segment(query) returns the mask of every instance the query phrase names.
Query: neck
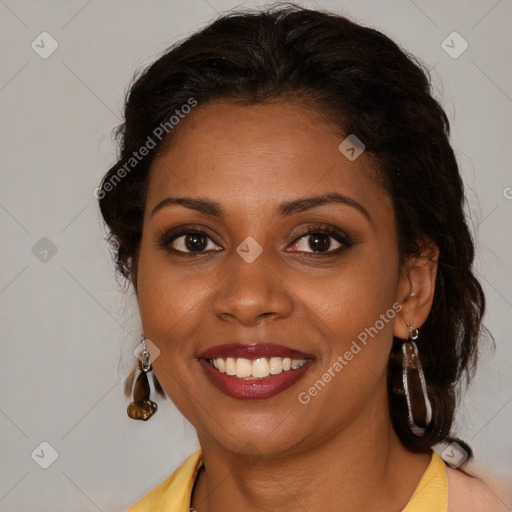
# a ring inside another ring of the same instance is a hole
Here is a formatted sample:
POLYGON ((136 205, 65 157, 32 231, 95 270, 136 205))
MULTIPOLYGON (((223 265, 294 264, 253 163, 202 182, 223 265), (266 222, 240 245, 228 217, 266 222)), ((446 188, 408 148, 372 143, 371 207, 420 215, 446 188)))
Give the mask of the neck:
POLYGON ((228 510, 243 510, 249 512, 316 510, 327 512, 342 510, 348 512, 364 510, 368 512, 387 510, 402 510, 407 504, 430 461, 431 454, 413 454, 402 446, 391 425, 386 412, 378 417, 374 412, 344 428, 327 440, 323 439, 316 445, 303 450, 299 449, 272 458, 264 457, 259 458, 241 457, 218 446, 205 436, 198 435, 203 452, 204 469, 200 474, 193 494, 192 505, 198 512, 218 512, 228 510))

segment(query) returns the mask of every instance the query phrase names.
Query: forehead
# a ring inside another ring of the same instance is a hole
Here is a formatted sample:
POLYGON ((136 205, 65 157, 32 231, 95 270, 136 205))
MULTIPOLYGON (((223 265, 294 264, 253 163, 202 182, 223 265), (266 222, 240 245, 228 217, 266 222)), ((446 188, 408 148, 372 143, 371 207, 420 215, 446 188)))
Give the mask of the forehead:
POLYGON ((227 102, 213 102, 197 107, 179 123, 170 143, 153 163, 149 183, 147 199, 149 209, 168 195, 208 196, 224 204, 227 210, 261 211, 263 207, 274 205, 284 200, 305 196, 339 192, 361 202, 369 203, 389 209, 390 201, 376 179, 371 161, 364 152, 354 160, 350 160, 339 148, 346 136, 326 120, 315 110, 302 103, 269 103, 252 106, 242 106, 227 102))

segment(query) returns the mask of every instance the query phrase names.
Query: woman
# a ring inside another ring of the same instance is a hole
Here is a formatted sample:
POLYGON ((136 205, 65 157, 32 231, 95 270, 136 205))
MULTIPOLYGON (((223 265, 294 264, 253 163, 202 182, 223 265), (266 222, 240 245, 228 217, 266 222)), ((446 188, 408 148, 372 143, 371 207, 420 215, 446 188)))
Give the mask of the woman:
POLYGON ((96 194, 116 252, 118 270, 134 284, 144 330, 139 370, 128 415, 146 421, 158 408, 149 397, 148 373, 154 369, 156 391, 161 386, 196 429, 201 449, 129 511, 152 511, 387 511, 506 510, 506 498, 463 469, 472 452, 466 444, 451 437, 458 381, 474 368, 486 299, 472 271, 474 247, 463 212, 464 194, 457 163, 449 143, 449 120, 432 94, 424 69, 384 35, 339 16, 291 6, 252 13, 230 13, 169 50, 134 81, 127 99, 118 162, 107 173, 96 194))

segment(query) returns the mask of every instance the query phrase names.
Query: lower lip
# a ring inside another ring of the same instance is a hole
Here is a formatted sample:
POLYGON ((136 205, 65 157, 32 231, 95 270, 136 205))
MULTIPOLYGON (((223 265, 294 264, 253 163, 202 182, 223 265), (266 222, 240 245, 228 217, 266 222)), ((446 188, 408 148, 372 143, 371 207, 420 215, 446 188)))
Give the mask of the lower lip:
POLYGON ((231 397, 244 400, 257 399, 265 399, 270 398, 288 389, 300 379, 313 363, 313 360, 309 360, 300 368, 293 370, 283 371, 279 374, 269 376, 263 379, 247 380, 242 379, 222 373, 215 368, 204 358, 199 360, 209 379, 220 391, 231 397))

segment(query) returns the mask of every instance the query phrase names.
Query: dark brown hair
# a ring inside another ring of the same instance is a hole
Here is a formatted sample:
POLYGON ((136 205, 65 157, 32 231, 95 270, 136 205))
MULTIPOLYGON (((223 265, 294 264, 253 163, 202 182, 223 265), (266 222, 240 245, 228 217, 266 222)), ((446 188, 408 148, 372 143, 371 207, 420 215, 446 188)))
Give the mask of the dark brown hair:
POLYGON ((127 96, 124 115, 125 121, 118 130, 120 152, 118 162, 107 172, 97 193, 102 214, 109 231, 118 269, 123 276, 133 278, 141 236, 147 181, 152 162, 172 135, 171 116, 177 117, 192 100, 200 104, 219 99, 251 104, 276 100, 299 99, 319 110, 346 134, 355 134, 365 145, 376 166, 377 176, 393 200, 399 236, 398 243, 401 258, 421 254, 421 240, 430 239, 440 248, 435 294, 430 315, 421 329, 419 343, 420 353, 433 411, 433 420, 424 437, 416 437, 409 429, 401 379, 400 343, 394 343, 389 366, 389 386, 390 414, 395 429, 403 444, 412 451, 428 452, 432 445, 450 436, 454 415, 459 382, 464 372, 468 378, 476 362, 477 346, 485 304, 482 288, 472 272, 474 245, 464 215, 465 196, 457 162, 449 142, 449 122, 443 108, 432 96, 429 75, 424 66, 380 32, 354 23, 340 15, 285 5, 258 11, 231 12, 169 49, 156 61, 135 78, 127 96), (134 162, 134 153, 151 145, 150 153, 134 162), (168 126, 164 137, 156 137, 160 126, 168 126))

